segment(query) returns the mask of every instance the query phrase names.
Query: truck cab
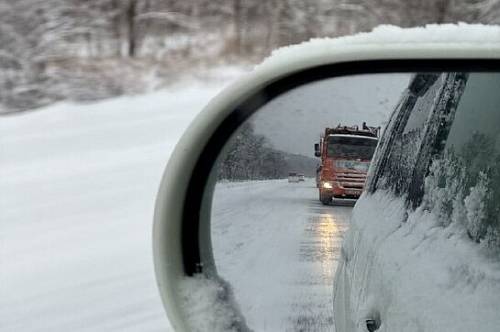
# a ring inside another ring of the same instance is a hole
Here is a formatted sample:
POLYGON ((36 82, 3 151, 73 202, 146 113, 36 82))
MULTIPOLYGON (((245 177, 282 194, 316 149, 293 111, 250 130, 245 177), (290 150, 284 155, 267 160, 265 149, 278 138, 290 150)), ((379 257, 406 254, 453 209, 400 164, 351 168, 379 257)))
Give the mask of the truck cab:
POLYGON ((324 133, 320 139, 320 143, 315 145, 315 155, 321 158, 321 163, 317 175, 320 201, 326 205, 332 203, 347 203, 353 204, 360 196, 364 188, 367 174, 370 162, 378 142, 378 138, 379 128, 369 127, 364 122, 361 129, 356 126, 349 127, 340 125, 335 128, 326 128, 324 133))

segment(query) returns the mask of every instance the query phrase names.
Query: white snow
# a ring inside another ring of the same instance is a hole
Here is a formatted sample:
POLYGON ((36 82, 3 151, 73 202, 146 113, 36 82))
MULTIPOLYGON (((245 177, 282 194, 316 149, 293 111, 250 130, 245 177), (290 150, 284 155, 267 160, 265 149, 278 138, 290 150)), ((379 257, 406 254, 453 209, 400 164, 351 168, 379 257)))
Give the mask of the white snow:
POLYGON ((378 140, 377 138, 373 137, 361 136, 361 137, 357 135, 339 134, 334 134, 332 135, 328 135, 328 137, 345 137, 352 138, 352 137, 361 139, 374 140, 378 140))
POLYGON ((231 285, 235 298, 250 329, 257 331, 331 331, 333 327, 332 315, 333 299, 333 278, 339 256, 342 237, 347 225, 351 207, 332 206, 322 206, 318 199, 318 191, 312 178, 304 182, 290 183, 285 180, 243 182, 239 183, 220 183, 216 186, 212 214, 212 237, 214 256, 219 275, 231 285))
POLYGON ((463 47, 480 47, 484 49, 498 49, 498 43, 500 40, 500 26, 496 25, 458 23, 456 24, 430 24, 420 27, 406 28, 390 25, 380 25, 369 32, 336 38, 316 38, 300 44, 283 47, 274 51, 271 56, 257 67, 271 67, 289 59, 314 58, 315 56, 327 54, 330 50, 334 55, 341 49, 347 49, 351 47, 361 46, 364 47, 372 45, 381 47, 385 45, 396 44, 402 44, 413 47, 417 49, 423 45, 436 44, 441 44, 445 43, 449 45, 457 44, 463 47))
POLYGON ((193 277, 183 279, 180 286, 182 302, 181 305, 189 318, 188 325, 192 332, 219 331, 236 332, 240 331, 236 324, 245 320, 234 309, 238 307, 234 302, 228 299, 230 290, 222 281, 210 279, 202 275, 196 275, 193 277))
POLYGON ((487 175, 481 171, 479 174, 479 179, 476 185, 470 189, 470 193, 464 200, 464 205, 466 210, 467 224, 467 228, 471 234, 472 238, 478 238, 481 231, 481 227, 487 217, 486 212, 486 205, 488 193, 488 183, 487 175))
POLYGON ((33 112, 1 117, 0 126, 0 198, 0 331, 166 331, 171 330, 159 297, 153 270, 151 235, 154 203, 162 173, 174 146, 189 123, 222 86, 242 73, 237 70, 225 69, 204 81, 184 81, 167 90, 136 97, 124 97, 92 104, 80 105, 61 103, 33 112))

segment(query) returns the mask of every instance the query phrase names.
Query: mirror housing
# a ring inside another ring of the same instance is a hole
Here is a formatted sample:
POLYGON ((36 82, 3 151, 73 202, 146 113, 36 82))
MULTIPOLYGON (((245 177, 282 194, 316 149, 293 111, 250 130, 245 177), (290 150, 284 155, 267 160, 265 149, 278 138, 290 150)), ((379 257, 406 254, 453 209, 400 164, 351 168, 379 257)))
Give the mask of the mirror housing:
POLYGON ((320 145, 321 144, 317 143, 315 145, 314 143, 314 148, 315 154, 314 152, 315 157, 320 157, 321 155, 320 149, 320 145))
MULTIPOLYGON (((500 68, 500 44, 476 39, 463 40, 460 26, 451 29, 448 25, 440 37, 434 32, 422 32, 422 28, 408 29, 390 28, 398 32, 398 38, 384 38, 381 30, 368 34, 323 41, 319 40, 283 49, 267 60, 253 72, 214 98, 192 123, 177 145, 170 158, 158 192, 154 215, 153 238, 153 252, 156 278, 162 300, 173 328, 178 331, 191 331, 197 329, 190 319, 191 313, 185 301, 185 282, 195 276, 212 280, 217 280, 210 242, 210 202, 215 179, 210 178, 210 170, 220 150, 235 129, 257 109, 271 99, 302 84, 329 77, 367 73, 410 71, 454 70, 464 68, 480 70, 500 68), (452 29, 457 34, 455 39, 449 37, 452 29)), ((425 88, 425 84, 411 88, 417 95, 425 88)), ((228 317, 213 317, 214 321, 228 317)), ((467 26, 461 28, 467 30, 467 26)))

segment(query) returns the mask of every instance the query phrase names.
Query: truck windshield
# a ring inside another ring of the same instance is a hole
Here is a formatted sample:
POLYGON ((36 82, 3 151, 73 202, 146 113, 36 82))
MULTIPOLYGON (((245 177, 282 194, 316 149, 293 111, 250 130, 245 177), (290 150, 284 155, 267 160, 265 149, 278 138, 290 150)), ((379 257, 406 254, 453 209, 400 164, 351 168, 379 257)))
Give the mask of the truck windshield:
POLYGON ((355 159, 366 160, 371 160, 374 152, 377 145, 377 140, 372 138, 364 137, 335 136, 331 136, 327 138, 328 146, 328 157, 337 158, 355 159))

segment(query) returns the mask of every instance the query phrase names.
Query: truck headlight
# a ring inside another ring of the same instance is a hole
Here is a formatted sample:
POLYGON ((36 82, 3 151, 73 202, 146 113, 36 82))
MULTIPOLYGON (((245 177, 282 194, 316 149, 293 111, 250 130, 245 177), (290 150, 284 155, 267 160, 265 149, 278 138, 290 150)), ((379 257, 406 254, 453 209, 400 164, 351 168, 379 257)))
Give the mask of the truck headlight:
POLYGON ((332 183, 328 182, 323 182, 322 187, 325 189, 331 189, 333 188, 332 183))

